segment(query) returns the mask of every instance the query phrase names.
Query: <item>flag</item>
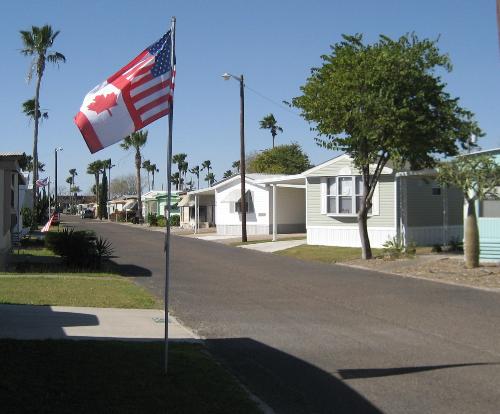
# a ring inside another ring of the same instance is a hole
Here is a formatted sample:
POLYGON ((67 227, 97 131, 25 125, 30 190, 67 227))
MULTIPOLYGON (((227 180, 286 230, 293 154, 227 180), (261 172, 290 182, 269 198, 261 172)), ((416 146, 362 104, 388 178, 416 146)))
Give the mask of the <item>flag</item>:
POLYGON ((129 63, 101 84, 97 86, 86 95, 79 112, 75 117, 75 122, 83 136, 92 154, 123 139, 132 133, 141 129, 152 122, 168 114, 170 110, 170 103, 173 98, 175 66, 171 68, 172 38, 170 29, 162 38, 147 48, 129 63))
POLYGON ((36 187, 38 188, 47 186, 49 182, 49 178, 47 177, 44 179, 40 179, 36 180, 36 187))
POLYGON ((47 232, 48 232, 50 228, 55 216, 58 213, 53 213, 46 224, 44 226, 41 230, 42 233, 47 232))

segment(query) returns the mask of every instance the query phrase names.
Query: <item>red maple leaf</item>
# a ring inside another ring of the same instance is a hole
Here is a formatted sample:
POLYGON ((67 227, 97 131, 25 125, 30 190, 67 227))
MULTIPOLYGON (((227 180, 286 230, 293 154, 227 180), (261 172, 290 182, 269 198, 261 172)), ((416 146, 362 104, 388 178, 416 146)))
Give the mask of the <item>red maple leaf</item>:
POLYGON ((93 102, 88 105, 87 108, 97 113, 98 114, 106 110, 111 117, 112 115, 110 110, 113 106, 117 106, 117 96, 114 92, 106 95, 99 95, 95 96, 93 102))

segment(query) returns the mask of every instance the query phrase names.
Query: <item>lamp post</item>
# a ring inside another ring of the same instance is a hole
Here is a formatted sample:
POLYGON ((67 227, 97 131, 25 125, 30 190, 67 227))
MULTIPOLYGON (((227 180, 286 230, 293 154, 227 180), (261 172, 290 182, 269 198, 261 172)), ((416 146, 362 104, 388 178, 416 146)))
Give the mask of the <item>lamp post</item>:
POLYGON ((57 213, 58 211, 58 182, 57 184, 58 176, 58 152, 62 151, 64 149, 61 147, 56 147, 54 151, 55 155, 55 203, 54 212, 57 213))
POLYGON ((241 208, 241 217, 242 225, 241 234, 242 242, 247 242, 246 214, 247 210, 246 194, 245 165, 245 154, 244 131, 244 79, 243 75, 237 76, 225 72, 222 76, 224 80, 228 80, 232 78, 236 80, 240 83, 240 170, 241 192, 240 204, 241 208))
MULTIPOLYGON (((108 204, 111 198, 111 169, 117 165, 113 164, 112 163, 110 158, 108 161, 108 204)), ((110 220, 110 210, 108 207, 108 220, 110 220)))

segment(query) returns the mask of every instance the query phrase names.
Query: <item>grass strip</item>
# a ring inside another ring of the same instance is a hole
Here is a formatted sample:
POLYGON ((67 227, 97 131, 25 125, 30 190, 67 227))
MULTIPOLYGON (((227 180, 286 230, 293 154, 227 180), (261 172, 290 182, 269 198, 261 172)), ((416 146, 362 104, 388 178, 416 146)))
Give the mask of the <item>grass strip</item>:
MULTIPOLYGON (((325 263, 339 263, 356 259, 361 258, 361 248, 329 246, 307 245, 301 245, 295 247, 275 252, 275 254, 292 257, 306 261, 313 261, 325 263)), ((374 256, 382 254, 383 249, 371 249, 374 256)))
POLYGON ((20 276, 10 276, 0 277, 0 303, 9 304, 20 304, 66 306, 101 307, 126 308, 143 308, 148 309, 161 307, 159 302, 145 290, 126 279, 109 277, 103 278, 83 276, 55 277, 32 276, 28 277, 20 276))
POLYGON ((167 413, 171 414, 208 413, 236 413, 243 414, 259 412, 255 404, 234 379, 208 353, 201 344, 175 343, 170 345, 168 377, 163 374, 163 346, 160 342, 148 343, 109 341, 34 341, 0 340, 0 353, 3 361, 0 382, 0 398, 3 413, 25 413, 32 412, 58 414, 63 413, 83 414, 90 413, 167 413))

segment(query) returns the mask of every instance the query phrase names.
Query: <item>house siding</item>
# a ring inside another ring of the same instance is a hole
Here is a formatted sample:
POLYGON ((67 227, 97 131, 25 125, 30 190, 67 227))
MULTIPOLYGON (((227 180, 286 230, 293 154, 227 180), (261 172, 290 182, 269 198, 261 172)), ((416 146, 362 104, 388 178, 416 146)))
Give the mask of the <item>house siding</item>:
MULTIPOLYGON (((314 226, 323 226, 348 227, 357 226, 357 217, 335 217, 321 214, 321 208, 320 177, 329 176, 335 171, 339 171, 341 169, 327 168, 319 177, 307 177, 307 189, 306 193, 307 201, 307 227, 314 226), (328 175, 326 171, 329 171, 328 175)), ((368 227, 389 227, 393 228, 395 223, 394 192, 394 175, 382 175, 379 182, 379 215, 375 215, 368 218, 368 227)), ((343 166, 350 166, 349 162, 343 166)))
POLYGON ((441 188, 441 195, 432 195, 432 187, 438 184, 430 177, 407 177, 407 194, 407 211, 408 227, 421 227, 442 226, 446 223, 450 226, 458 226, 463 225, 463 194, 457 187, 450 187, 445 190, 441 188), (445 217, 443 213, 446 206, 447 208, 447 216, 445 217), (446 196, 447 200, 442 199, 446 196))

